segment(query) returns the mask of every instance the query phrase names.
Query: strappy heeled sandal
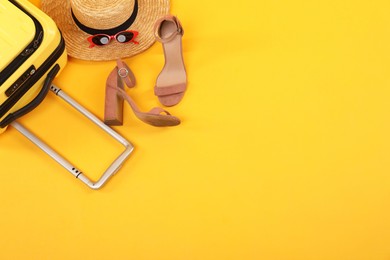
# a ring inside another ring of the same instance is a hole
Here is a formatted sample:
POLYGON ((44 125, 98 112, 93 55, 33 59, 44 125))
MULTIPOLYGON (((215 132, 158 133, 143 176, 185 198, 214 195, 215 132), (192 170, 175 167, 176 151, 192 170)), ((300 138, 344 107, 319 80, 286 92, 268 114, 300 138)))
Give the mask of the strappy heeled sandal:
POLYGON ((166 106, 172 106, 178 104, 182 99, 187 87, 187 77, 182 52, 182 38, 184 31, 178 18, 172 15, 168 15, 156 21, 154 29, 156 40, 162 43, 164 51, 165 64, 157 79, 154 91, 156 96, 158 96, 160 103, 166 106))
POLYGON ((124 81, 129 88, 134 87, 135 83, 135 79, 134 75, 127 65, 119 59, 117 65, 109 75, 106 82, 106 92, 105 105, 104 122, 108 125, 123 125, 123 101, 126 100, 130 106, 137 118, 146 123, 155 126, 175 126, 180 124, 180 120, 176 117, 171 115, 168 111, 158 107, 153 108, 148 112, 142 112, 124 89, 124 81))

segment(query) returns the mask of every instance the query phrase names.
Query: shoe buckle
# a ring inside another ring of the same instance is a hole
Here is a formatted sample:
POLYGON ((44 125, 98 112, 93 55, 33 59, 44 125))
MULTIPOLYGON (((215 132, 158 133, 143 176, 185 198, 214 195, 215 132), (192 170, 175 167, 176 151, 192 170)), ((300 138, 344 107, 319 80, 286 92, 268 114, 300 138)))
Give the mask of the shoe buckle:
POLYGON ((128 76, 129 71, 125 68, 120 68, 118 71, 118 75, 122 78, 124 78, 128 76))

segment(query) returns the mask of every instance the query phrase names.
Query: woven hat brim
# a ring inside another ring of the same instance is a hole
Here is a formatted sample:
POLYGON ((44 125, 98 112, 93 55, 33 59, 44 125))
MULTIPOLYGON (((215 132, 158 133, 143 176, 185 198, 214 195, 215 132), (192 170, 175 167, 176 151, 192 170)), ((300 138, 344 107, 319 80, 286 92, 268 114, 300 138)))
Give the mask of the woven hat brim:
POLYGON ((144 51, 150 47, 155 41, 153 27, 157 19, 169 13, 169 9, 170 5, 169 0, 138 0, 138 6, 139 10, 136 19, 129 29, 140 32, 136 39, 139 44, 135 44, 131 42, 127 43, 119 43, 113 40, 110 44, 103 46, 96 46, 93 48, 89 48, 90 44, 87 40, 90 35, 78 28, 73 19, 71 13, 71 4, 69 0, 55 1, 57 0, 41 0, 42 10, 50 16, 56 23, 63 35, 69 56, 85 60, 101 61, 108 60, 114 60, 120 58, 131 57, 144 51))

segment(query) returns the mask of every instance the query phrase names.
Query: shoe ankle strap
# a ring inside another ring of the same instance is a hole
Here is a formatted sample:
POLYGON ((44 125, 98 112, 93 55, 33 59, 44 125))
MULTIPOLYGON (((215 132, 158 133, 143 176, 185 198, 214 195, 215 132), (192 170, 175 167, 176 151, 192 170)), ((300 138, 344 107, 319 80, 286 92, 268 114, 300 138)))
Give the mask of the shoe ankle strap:
POLYGON ((126 63, 119 59, 117 61, 117 71, 118 75, 126 84, 129 88, 134 87, 135 85, 135 78, 132 72, 126 63))
POLYGON ((162 43, 166 43, 174 39, 176 35, 180 34, 181 35, 185 34, 182 26, 180 22, 176 16, 168 15, 157 20, 154 27, 154 32, 156 40, 162 43), (172 33, 172 34, 165 38, 161 38, 160 31, 161 31, 161 27, 164 21, 173 22, 176 26, 176 31, 172 33))

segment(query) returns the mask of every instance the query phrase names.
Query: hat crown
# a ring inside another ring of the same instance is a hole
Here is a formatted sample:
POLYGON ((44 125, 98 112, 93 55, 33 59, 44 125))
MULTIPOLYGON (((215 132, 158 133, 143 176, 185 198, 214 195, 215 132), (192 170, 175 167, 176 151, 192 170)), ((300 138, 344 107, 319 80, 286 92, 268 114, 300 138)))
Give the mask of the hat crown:
POLYGON ((109 29, 117 26, 125 22, 130 17, 132 12, 134 8, 134 0, 97 0, 93 1, 89 0, 71 0, 72 11, 75 16, 82 24, 91 28, 98 29, 109 29))

